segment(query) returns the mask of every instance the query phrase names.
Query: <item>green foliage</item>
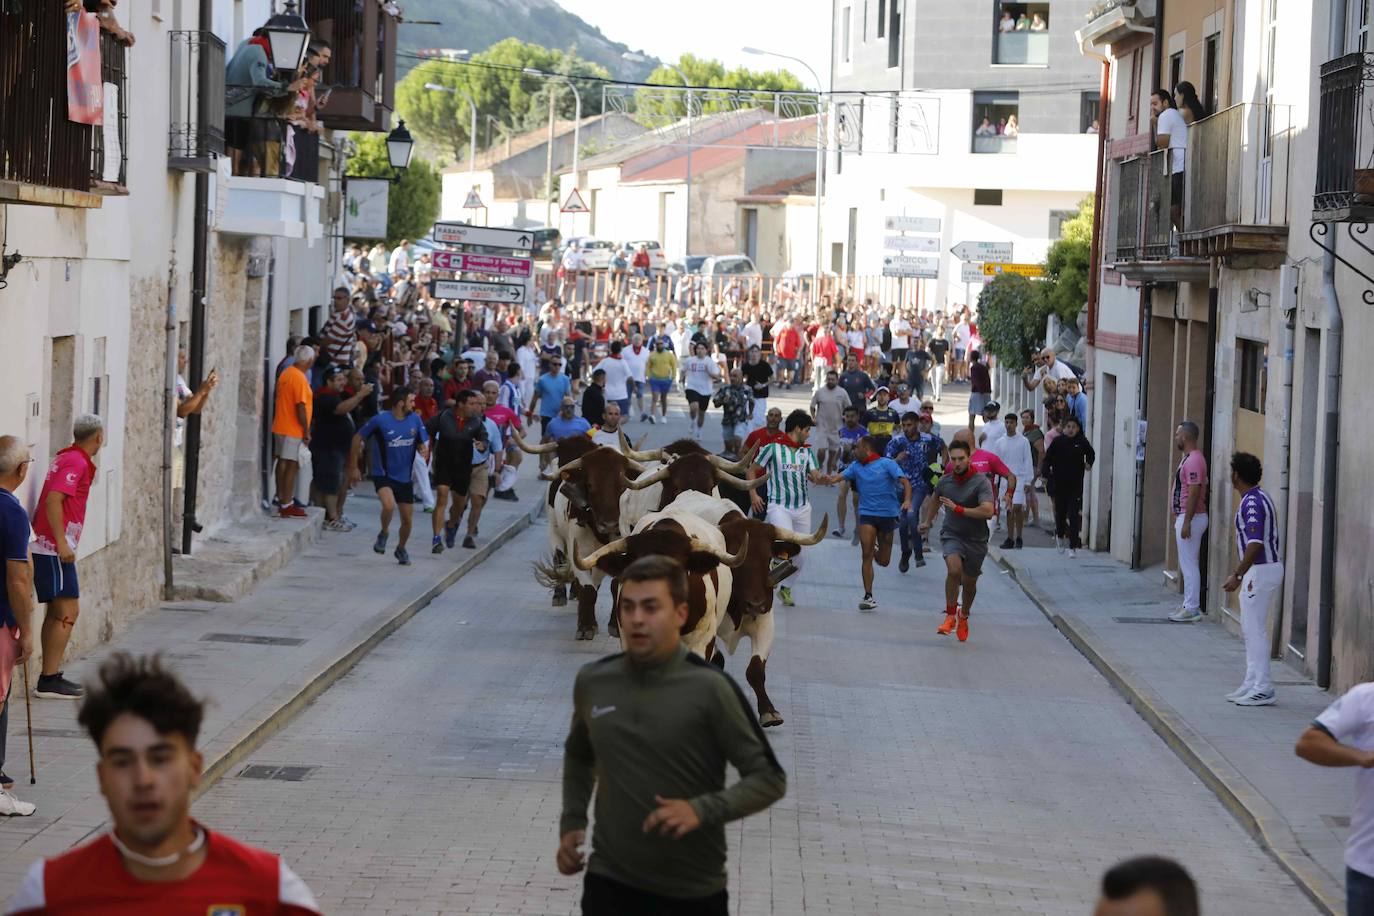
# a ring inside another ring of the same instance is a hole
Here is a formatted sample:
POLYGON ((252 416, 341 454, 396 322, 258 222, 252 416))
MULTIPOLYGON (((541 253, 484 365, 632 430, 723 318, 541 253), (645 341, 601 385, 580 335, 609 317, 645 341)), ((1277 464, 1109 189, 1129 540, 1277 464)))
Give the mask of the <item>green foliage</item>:
MULTIPOLYGON (((391 185, 388 199, 387 244, 394 244, 403 238, 416 239, 426 236, 439 214, 442 182, 441 177, 426 160, 414 155, 408 168, 401 173, 400 180, 391 185)), ((359 150, 348 162, 348 174, 359 177, 391 177, 392 171, 388 158, 384 133, 356 133, 351 135, 359 150)))
MULTIPOLYGON (((804 91, 806 87, 792 74, 786 70, 752 71, 742 67, 727 71, 720 61, 683 53, 676 66, 693 86, 723 89, 741 89, 748 88, 777 91, 804 91)), ((678 120, 686 115, 686 97, 666 101, 650 97, 653 90, 641 90, 636 97, 636 110, 647 123, 661 123, 665 120, 678 120)), ((703 102, 699 98, 694 105, 694 114, 707 114, 741 106, 738 101, 728 101, 714 94, 703 102)), ((674 69, 665 65, 654 70, 644 82, 665 86, 684 86, 682 79, 674 69)), ((762 106, 772 106, 773 98, 768 95, 753 95, 753 103, 762 106)), ((814 115, 814 106, 808 104, 802 111, 786 112, 786 116, 814 115)), ((742 93, 746 99, 752 94, 742 93)))
POLYGON ((507 130, 517 134, 546 123, 549 93, 554 92, 557 118, 573 119, 576 108, 574 94, 560 81, 521 72, 525 67, 572 76, 582 97, 584 118, 600 112, 601 84, 594 81, 578 81, 578 77, 610 77, 604 68, 562 51, 546 48, 509 38, 470 58, 474 63, 495 65, 488 68, 434 59, 417 65, 396 87, 397 111, 425 148, 440 151, 457 162, 467 161, 471 110, 463 91, 471 96, 477 107, 477 145, 480 150, 505 138, 500 129, 487 123, 487 116, 494 117, 507 130), (425 84, 434 84, 458 91, 429 90, 425 84))
POLYGON ((1052 245, 1047 254, 1045 265, 1044 293, 1050 310, 1066 322, 1072 322, 1086 303, 1091 272, 1090 256, 1093 222, 1093 197, 1087 197, 1081 202, 1077 216, 1063 224, 1061 238, 1052 245))
POLYGON ((1001 274, 985 284, 977 302, 978 328, 985 350, 1006 366, 1017 367, 1028 364, 1031 354, 1042 346, 1050 306, 1046 295, 1047 285, 1042 281, 1032 280, 1017 274, 1001 274))

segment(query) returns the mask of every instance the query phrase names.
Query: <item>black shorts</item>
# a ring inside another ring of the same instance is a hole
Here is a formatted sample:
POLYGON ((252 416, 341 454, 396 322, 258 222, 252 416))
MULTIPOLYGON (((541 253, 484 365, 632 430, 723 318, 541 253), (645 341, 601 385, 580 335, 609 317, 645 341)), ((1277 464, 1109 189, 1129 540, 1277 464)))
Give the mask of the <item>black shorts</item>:
POLYGON ((470 455, 466 457, 461 456, 436 455, 432 468, 433 483, 437 487, 447 487, 455 494, 464 496, 468 494, 472 474, 473 464, 470 455))
POLYGON ((896 529, 898 524, 898 517, 864 515, 860 515, 858 521, 859 526, 867 526, 875 528, 879 534, 890 533, 896 529))
POLYGON ((384 489, 390 489, 397 504, 412 504, 417 501, 414 494, 413 482, 407 481, 403 482, 380 476, 375 476, 371 479, 378 494, 384 489))
POLYGON ((712 395, 708 393, 702 393, 689 390, 685 390, 685 396, 689 405, 694 404, 698 404, 703 411, 709 408, 712 395))
POLYGON ((346 457, 344 452, 333 450, 316 450, 311 452, 312 470, 312 479, 315 486, 321 494, 330 496, 337 495, 342 487, 343 473, 346 457))
POLYGON ((1182 208, 1184 197, 1184 171, 1171 173, 1171 189, 1172 197, 1171 206, 1182 208))
POLYGON ((729 911, 728 894, 725 889, 707 897, 691 898, 672 898, 639 889, 589 871, 585 876, 582 903, 582 916, 603 916, 607 914, 655 914, 659 916, 727 916, 729 911))

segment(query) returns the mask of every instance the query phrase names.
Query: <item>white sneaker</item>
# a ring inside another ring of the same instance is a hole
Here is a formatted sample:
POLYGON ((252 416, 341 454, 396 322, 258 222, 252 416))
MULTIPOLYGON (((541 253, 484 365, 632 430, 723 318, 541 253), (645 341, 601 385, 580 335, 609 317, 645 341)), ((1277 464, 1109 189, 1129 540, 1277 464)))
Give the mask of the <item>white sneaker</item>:
POLYGON ((1055 544, 1057 551, 1061 554, 1065 553, 1066 547, 1065 543, 1060 537, 1056 536, 1055 539, 1055 544))
POLYGON ((0 790, 0 816, 31 816, 36 812, 36 807, 33 803, 24 802, 18 799, 10 791, 0 790))
POLYGON ((1069 558, 1076 558, 1077 554, 1077 550, 1071 547, 1068 551, 1069 558))
POLYGON ((1230 702, 1234 703, 1239 699, 1252 691, 1252 687, 1244 683, 1243 685, 1231 693, 1226 695, 1226 699, 1230 702))
POLYGON ((1180 608, 1179 610, 1169 615, 1167 619, 1172 622, 1183 623, 1191 623, 1200 620, 1203 616, 1200 610, 1196 609, 1180 608))
POLYGON ((1276 693, 1272 688, 1264 691, 1258 690, 1254 690, 1239 698, 1235 702, 1237 706, 1264 706, 1276 704, 1276 693))

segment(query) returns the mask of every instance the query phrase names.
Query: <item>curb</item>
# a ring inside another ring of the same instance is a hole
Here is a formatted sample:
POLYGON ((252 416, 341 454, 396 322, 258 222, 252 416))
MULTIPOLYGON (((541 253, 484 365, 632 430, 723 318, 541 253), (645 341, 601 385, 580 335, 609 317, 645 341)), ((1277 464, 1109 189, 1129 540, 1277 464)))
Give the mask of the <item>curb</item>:
POLYGON ((480 564, 500 547, 521 533, 543 514, 544 500, 539 498, 531 508, 504 527, 487 543, 419 595, 392 604, 360 626, 354 633, 352 645, 341 655, 320 669, 309 672, 303 682, 285 684, 260 704, 266 715, 255 715, 256 707, 244 716, 259 721, 227 740, 227 746, 221 749, 207 748, 201 783, 192 796, 193 801, 205 793, 233 768, 291 720, 306 706, 345 675, 374 648, 480 564))
POLYGON ((1139 677, 1130 666, 1098 641, 1091 628, 1073 615, 1065 613, 996 546, 989 545, 990 555, 1012 578, 1027 597, 1068 640, 1123 697, 1136 712, 1257 841, 1324 915, 1336 916, 1344 913, 1345 891, 1308 854, 1282 815, 1206 738, 1191 727, 1181 715, 1139 677))

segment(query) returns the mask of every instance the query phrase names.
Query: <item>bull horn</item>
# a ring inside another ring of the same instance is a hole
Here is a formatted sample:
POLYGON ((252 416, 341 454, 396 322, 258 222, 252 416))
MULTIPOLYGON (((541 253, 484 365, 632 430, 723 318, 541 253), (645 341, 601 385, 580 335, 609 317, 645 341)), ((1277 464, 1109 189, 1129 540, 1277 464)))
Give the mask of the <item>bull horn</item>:
POLYGON ((575 541, 573 547, 573 563, 580 571, 592 571, 600 559, 609 554, 621 552, 628 548, 628 538, 620 538, 598 549, 588 557, 584 558, 580 556, 580 547, 575 541))
POLYGON ((710 553, 716 557, 720 564, 729 568, 737 568, 745 562, 748 552, 749 535, 746 531, 740 545, 739 551, 733 555, 719 550, 696 538, 692 538, 691 543, 692 550, 710 553))
POLYGON ((802 546, 813 546, 819 543, 824 537, 828 524, 828 513, 823 515, 819 528, 811 535, 804 535, 774 526, 774 537, 778 540, 802 546))
MULTIPOLYGON (((617 430, 620 443, 620 450, 626 458, 643 463, 662 459, 662 449, 656 449, 648 451, 638 451, 631 447, 622 427, 617 430)), ((645 440, 641 439, 640 444, 645 440)))
POLYGON ((561 479, 558 474, 550 474, 544 471, 540 471, 538 476, 541 481, 552 482, 561 479))
POLYGON ((523 451, 530 454, 545 454, 554 452, 557 448, 557 442, 551 442, 532 446, 527 443, 516 428, 512 425, 512 434, 519 448, 523 451))
POLYGON ((716 468, 716 477, 718 481, 728 483, 739 489, 748 490, 754 490, 766 483, 769 475, 766 471, 759 477, 750 479, 742 478, 726 472, 722 469, 716 468))
POLYGON ((647 488, 666 479, 670 472, 670 467, 664 466, 647 476, 642 476, 636 479, 632 480, 622 474, 622 481, 627 488, 633 490, 642 490, 647 488))
POLYGON ((720 470, 735 474, 741 473, 751 466, 758 447, 757 444, 748 450, 734 462, 728 461, 718 455, 708 454, 708 458, 714 467, 720 470))
POLYGON ((565 473, 581 470, 583 458, 578 458, 566 465, 562 465, 557 469, 560 476, 565 473))
POLYGON ((629 468, 638 474, 642 474, 646 471, 646 467, 633 459, 626 458, 626 463, 629 468))

